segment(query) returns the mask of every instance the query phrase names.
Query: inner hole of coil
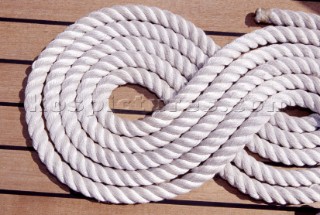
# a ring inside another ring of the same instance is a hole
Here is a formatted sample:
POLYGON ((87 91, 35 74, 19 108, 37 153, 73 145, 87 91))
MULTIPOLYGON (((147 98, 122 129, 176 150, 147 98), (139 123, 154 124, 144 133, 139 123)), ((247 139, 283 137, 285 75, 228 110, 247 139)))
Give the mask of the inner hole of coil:
POLYGON ((152 92, 145 88, 139 85, 129 84, 125 84, 127 85, 120 86, 114 90, 113 90, 108 102, 111 109, 113 113, 120 117, 131 120, 143 119, 146 116, 150 116, 153 112, 161 109, 164 105, 163 101, 159 98, 152 92))

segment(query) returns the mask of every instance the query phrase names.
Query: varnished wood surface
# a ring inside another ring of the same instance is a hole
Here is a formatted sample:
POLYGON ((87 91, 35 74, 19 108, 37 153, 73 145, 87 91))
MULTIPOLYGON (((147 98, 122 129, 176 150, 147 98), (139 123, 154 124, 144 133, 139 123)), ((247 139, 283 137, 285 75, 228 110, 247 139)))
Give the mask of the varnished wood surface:
MULTIPOLYGON (((204 30, 218 45, 222 46, 243 34, 262 27, 254 24, 252 14, 257 7, 276 7, 318 13, 320 12, 320 3, 312 1, 266 0, 192 0, 187 1, 155 0, 128 1, 118 0, 59 0, 55 1, 31 0, 0 0, 0 125, 0 214, 271 214, 291 214, 316 213, 320 208, 320 204, 316 203, 306 206, 286 206, 268 205, 263 202, 254 200, 242 194, 218 177, 209 181, 199 188, 189 193, 164 202, 130 206, 106 204, 87 199, 78 194, 71 191, 52 176, 41 162, 33 149, 24 118, 23 102, 24 98, 24 90, 27 76, 30 72, 31 63, 50 41, 68 25, 93 10, 118 4, 137 3, 167 9, 188 19, 204 30)), ((132 85, 117 88, 113 94, 112 107, 118 115, 125 118, 134 119, 142 118, 163 105, 153 94, 141 87, 132 85)))

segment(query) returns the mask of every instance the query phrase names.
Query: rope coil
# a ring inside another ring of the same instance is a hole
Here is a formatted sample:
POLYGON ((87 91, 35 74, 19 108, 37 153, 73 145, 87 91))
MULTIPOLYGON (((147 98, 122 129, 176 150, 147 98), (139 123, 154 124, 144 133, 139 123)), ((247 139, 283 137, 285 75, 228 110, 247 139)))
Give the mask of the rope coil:
POLYGON ((75 191, 104 202, 133 204, 169 199, 198 187, 218 174, 232 185, 253 198, 280 204, 299 204, 320 201, 320 170, 317 166, 320 161, 319 115, 320 111, 320 46, 319 16, 305 13, 274 9, 267 10, 259 9, 256 13, 256 21, 277 25, 263 28, 247 34, 220 48, 200 29, 179 16, 157 8, 131 5, 105 8, 90 14, 70 26, 46 47, 33 64, 26 89, 25 109, 29 132, 41 160, 58 179, 75 191), (166 103, 162 109, 140 120, 126 120, 115 115, 111 110, 107 101, 114 89, 127 83, 143 85, 166 103), (296 118, 278 110, 287 106, 298 106, 310 109, 314 114, 296 118), (280 169, 257 160, 243 148, 275 163, 308 168, 294 169, 280 169), (96 109, 97 104, 102 104, 103 108, 96 109))

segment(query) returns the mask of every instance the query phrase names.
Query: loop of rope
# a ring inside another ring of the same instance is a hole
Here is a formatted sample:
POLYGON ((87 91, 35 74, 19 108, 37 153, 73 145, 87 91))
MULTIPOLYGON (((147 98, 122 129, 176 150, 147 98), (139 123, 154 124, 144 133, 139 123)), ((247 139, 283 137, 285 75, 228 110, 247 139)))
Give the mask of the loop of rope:
POLYGON ((283 204, 299 204, 320 201, 320 171, 317 166, 320 161, 319 138, 320 102, 320 44, 319 17, 311 14, 274 9, 256 11, 256 21, 269 23, 278 26, 269 26, 245 35, 220 48, 200 29, 181 17, 157 8, 141 6, 119 6, 95 11, 69 27, 48 45, 33 64, 26 89, 25 109, 29 132, 41 160, 58 179, 72 189, 100 201, 131 204, 169 199, 198 187, 218 174, 234 187, 256 199, 283 204), (140 120, 126 120, 115 115, 107 102, 113 90, 127 83, 143 85, 164 101, 165 107, 140 120), (279 110, 288 106, 298 106, 310 109, 314 114, 302 117, 295 117, 279 110), (277 163, 281 163, 289 166, 308 167, 300 169, 280 169, 257 160, 253 153, 277 163))

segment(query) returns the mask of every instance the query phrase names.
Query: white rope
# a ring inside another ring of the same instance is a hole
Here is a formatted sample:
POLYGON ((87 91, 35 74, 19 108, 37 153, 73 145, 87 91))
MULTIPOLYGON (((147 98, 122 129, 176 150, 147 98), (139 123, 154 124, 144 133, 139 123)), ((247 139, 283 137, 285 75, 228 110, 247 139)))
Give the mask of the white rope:
POLYGON ((257 11, 256 22, 266 22, 274 25, 246 34, 220 49, 203 31, 181 17, 157 8, 141 6, 119 6, 95 11, 69 27, 48 45, 33 64, 26 89, 25 109, 29 132, 40 158, 52 174, 72 189, 100 201, 131 204, 169 199, 198 187, 218 174, 241 191, 256 199, 283 204, 299 204, 320 201, 320 171, 318 165, 320 161, 319 115, 320 111, 320 19, 317 15, 273 9, 257 11), (140 120, 127 120, 114 115, 109 106, 108 99, 115 88, 128 83, 138 84, 149 89, 165 102, 164 108, 140 120), (304 117, 294 117, 278 110, 286 106, 298 106, 309 109, 315 113, 304 117), (280 169, 255 160, 252 153, 256 153, 269 160, 291 166, 310 167, 301 169, 280 169), (251 153, 246 153, 245 146, 251 153))

